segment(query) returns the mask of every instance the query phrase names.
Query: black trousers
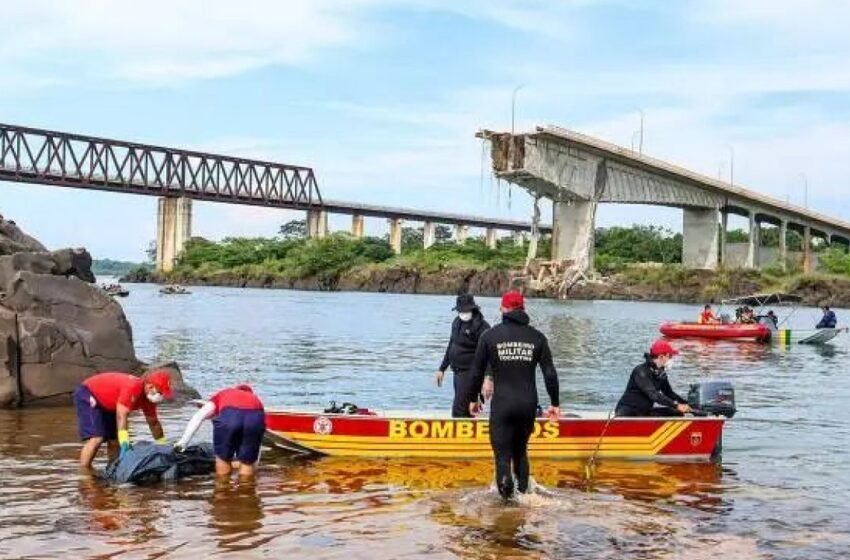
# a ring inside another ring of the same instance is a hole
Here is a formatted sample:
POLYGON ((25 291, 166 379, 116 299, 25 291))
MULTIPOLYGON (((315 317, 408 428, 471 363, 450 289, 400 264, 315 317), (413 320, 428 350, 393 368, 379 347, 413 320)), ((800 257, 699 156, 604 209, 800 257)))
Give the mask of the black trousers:
POLYGON ((654 407, 649 410, 640 410, 633 407, 620 405, 615 409, 615 417, 680 417, 684 415, 673 407, 664 407, 658 406, 654 407))
POLYGON ((469 405, 468 399, 472 384, 472 375, 470 370, 453 370, 453 379, 454 397, 452 407, 452 417, 457 418, 470 418, 469 405))
POLYGON ((490 420, 490 439, 495 459, 496 481, 499 492, 505 498, 510 498, 514 492, 514 485, 513 478, 516 478, 518 490, 523 493, 528 491, 530 467, 528 457, 528 442, 534 430, 535 418, 535 408, 526 411, 492 412, 490 420))

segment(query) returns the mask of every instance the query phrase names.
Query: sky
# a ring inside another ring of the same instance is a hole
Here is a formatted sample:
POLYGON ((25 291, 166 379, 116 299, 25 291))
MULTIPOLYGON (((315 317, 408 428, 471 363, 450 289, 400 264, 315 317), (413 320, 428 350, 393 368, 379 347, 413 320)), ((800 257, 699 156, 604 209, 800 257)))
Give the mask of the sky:
MULTIPOLYGON (((561 125, 629 147, 644 118, 644 153, 728 180, 733 158, 735 183, 802 206, 806 189, 808 207, 845 219, 850 218, 850 10, 845 0, 453 0, 317 0, 298 2, 275 0, 89 1, 30 0, 5 3, 0 25, 0 122, 252 157, 313 167, 324 198, 519 219, 530 217, 530 197, 493 180, 475 132, 482 128, 510 130, 512 93, 517 86, 516 125, 521 131, 545 124, 561 125)), ((51 247, 86 246, 95 257, 140 261, 156 230, 156 198, 0 182, 0 212, 51 247)), ((196 202, 192 234, 208 237, 274 235, 283 222, 303 217, 295 212, 196 202)), ((655 224, 681 230, 681 211, 666 208, 603 205, 597 225, 655 224)), ((386 223, 367 219, 367 234, 383 234, 386 223)), ((336 216, 329 221, 333 230, 350 227, 350 217, 336 216)))

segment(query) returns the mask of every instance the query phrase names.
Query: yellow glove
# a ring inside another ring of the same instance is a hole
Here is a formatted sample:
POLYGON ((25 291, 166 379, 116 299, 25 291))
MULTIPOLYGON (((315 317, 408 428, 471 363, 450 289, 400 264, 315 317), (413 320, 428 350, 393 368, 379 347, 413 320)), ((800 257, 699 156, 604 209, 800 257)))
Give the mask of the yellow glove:
POLYGON ((155 442, 156 443, 160 445, 166 445, 168 442, 167 438, 164 435, 163 437, 156 439, 155 442))
POLYGON ((128 430, 124 429, 118 431, 118 440, 120 449, 120 453, 119 457, 123 456, 131 447, 128 430))

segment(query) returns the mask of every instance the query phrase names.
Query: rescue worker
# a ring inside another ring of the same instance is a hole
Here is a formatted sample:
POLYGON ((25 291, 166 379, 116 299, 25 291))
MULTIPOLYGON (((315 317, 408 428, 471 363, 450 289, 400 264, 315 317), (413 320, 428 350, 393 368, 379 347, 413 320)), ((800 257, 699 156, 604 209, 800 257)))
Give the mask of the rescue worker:
POLYGON ((453 310, 458 312, 452 324, 449 342, 442 362, 435 376, 437 386, 441 388, 446 370, 451 365, 453 376, 454 397, 452 407, 452 417, 470 417, 469 408, 466 398, 469 393, 472 379, 470 371, 481 334, 491 327, 484 318, 472 295, 468 294, 457 295, 456 304, 453 310))
POLYGON ((742 324, 755 324, 757 321, 755 317, 753 309, 747 306, 745 306, 741 315, 740 322, 742 324))
POLYGON ((158 370, 139 377, 127 373, 113 372, 99 373, 84 380, 75 390, 74 398, 80 438, 85 442, 81 451, 80 463, 83 468, 90 468, 102 443, 106 440, 108 459, 112 461, 130 449, 131 444, 128 429, 128 418, 131 412, 140 409, 144 414, 153 438, 159 443, 165 443, 163 429, 157 415, 157 405, 165 399, 173 398, 170 373, 164 370, 158 370))
POLYGON ((182 436, 175 445, 175 449, 179 452, 184 450, 203 422, 208 419, 212 419, 213 427, 213 443, 216 460, 216 474, 221 477, 230 477, 235 459, 238 463, 238 472, 241 477, 253 477, 255 473, 255 466, 259 458, 261 444, 266 429, 264 407, 249 385, 241 384, 221 390, 204 402, 189 422, 182 436))
POLYGON ((836 328, 837 324, 837 318, 834 312, 831 310, 829 306, 822 306, 823 316, 819 322, 816 326, 817 329, 826 328, 836 328))
POLYGON ((626 388, 615 409, 615 417, 675 416, 680 416, 692 410, 685 399, 673 391, 667 376, 667 371, 674 356, 680 354, 667 341, 660 339, 653 343, 648 354, 644 354, 645 362, 633 369, 626 388))
POLYGON ((721 322, 713 312, 710 304, 706 304, 703 311, 699 314, 698 323, 701 324, 716 324, 721 322))
POLYGON ((472 370, 473 380, 467 399, 470 414, 474 416, 480 412, 478 397, 488 365, 491 370, 493 389, 489 429, 491 445, 494 451, 497 488, 504 499, 514 496, 514 475, 516 479, 516 489, 523 493, 528 492, 529 478, 528 441, 534 429, 538 404, 536 377, 537 365, 541 367, 550 403, 547 414, 550 420, 557 421, 560 415, 558 378, 546 336, 529 325, 530 319, 526 312, 523 295, 515 290, 503 294, 501 302, 502 323, 488 330, 482 335, 476 352, 472 370))

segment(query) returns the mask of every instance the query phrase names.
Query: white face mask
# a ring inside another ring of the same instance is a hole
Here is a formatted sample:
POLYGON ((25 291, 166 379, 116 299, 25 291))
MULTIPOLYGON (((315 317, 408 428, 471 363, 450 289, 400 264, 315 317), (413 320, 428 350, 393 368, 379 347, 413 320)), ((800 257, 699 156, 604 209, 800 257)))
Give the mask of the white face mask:
POLYGON ((158 392, 153 391, 155 392, 148 392, 146 395, 148 401, 154 404, 157 404, 162 402, 163 400, 163 396, 158 392))
POLYGON ((459 319, 464 322, 467 322, 472 320, 473 314, 472 312, 459 312, 458 315, 459 319))

